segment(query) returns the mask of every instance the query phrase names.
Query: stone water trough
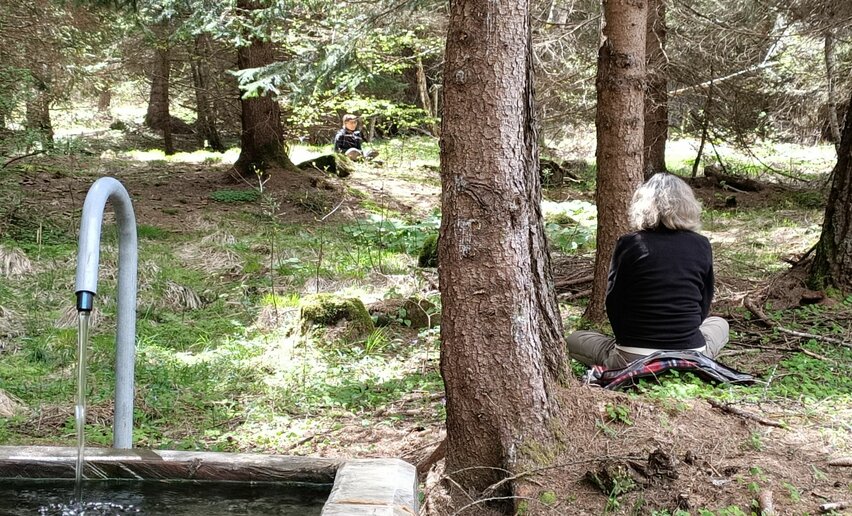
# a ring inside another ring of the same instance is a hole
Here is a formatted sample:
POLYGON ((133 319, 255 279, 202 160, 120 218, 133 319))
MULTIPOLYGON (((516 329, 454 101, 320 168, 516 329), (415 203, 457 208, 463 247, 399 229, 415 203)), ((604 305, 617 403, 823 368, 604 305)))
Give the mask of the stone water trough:
MULTIPOLYGON (((272 455, 212 452, 195 452, 139 449, 87 448, 84 475, 86 482, 101 480, 117 480, 138 481, 143 480, 208 483, 225 482, 299 484, 330 488, 330 493, 322 508, 322 516, 362 515, 393 516, 416 515, 418 510, 417 481, 414 466, 399 459, 341 459, 272 455)), ((39 479, 62 479, 74 481, 77 448, 40 446, 0 446, 0 485, 6 480, 39 479)))

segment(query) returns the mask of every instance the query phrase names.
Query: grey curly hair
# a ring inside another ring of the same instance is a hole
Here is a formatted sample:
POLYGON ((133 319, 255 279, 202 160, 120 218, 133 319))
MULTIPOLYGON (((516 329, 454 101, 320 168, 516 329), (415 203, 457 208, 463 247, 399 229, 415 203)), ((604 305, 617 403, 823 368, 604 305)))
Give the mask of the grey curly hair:
POLYGON ((688 184, 676 176, 666 173, 657 173, 637 189, 633 196, 629 214, 631 228, 635 230, 653 229, 662 226, 674 230, 687 230, 694 231, 700 228, 701 205, 696 199, 692 190, 688 184))

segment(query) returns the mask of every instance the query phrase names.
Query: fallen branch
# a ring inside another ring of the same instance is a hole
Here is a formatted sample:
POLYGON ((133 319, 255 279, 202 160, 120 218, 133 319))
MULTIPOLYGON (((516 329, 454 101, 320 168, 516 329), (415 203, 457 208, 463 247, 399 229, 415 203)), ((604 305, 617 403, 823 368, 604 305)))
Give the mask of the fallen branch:
POLYGON ((39 150, 13 158, 2 165, 0 169, 5 168, 11 164, 19 160, 46 152, 43 148, 42 150, 39 150))
POLYGON ((762 516, 776 516, 776 513, 774 509, 772 497, 774 496, 771 490, 761 490, 758 496, 757 500, 760 512, 758 513, 762 516))
POLYGON ((709 397, 707 400, 710 405, 725 412, 754 421, 762 425, 780 428, 786 428, 785 424, 772 420, 767 419, 755 414, 735 407, 731 405, 722 403, 709 397))
POLYGON ((835 502, 822 504, 818 507, 821 513, 826 513, 841 510, 852 507, 852 501, 842 501, 840 502, 835 502))
POLYGON ((486 488, 484 493, 490 493, 494 492, 505 483, 513 481, 548 470, 557 469, 593 462, 600 462, 614 460, 642 460, 642 457, 631 456, 621 457, 602 456, 589 459, 584 459, 573 461, 564 462, 552 465, 526 470, 514 475, 508 476, 486 488))
POLYGON ((823 341, 840 345, 846 347, 852 348, 852 343, 848 343, 842 340, 816 334, 796 331, 788 329, 770 320, 759 306, 756 305, 747 295, 743 300, 743 305, 746 308, 768 326, 784 333, 798 337, 823 341))
POLYGON ((852 467, 852 456, 845 457, 841 457, 830 461, 828 463, 829 466, 842 467, 852 467))
POLYGON ((593 282, 593 276, 589 275, 585 275, 578 278, 563 280, 557 280, 554 285, 557 291, 561 289, 581 284, 593 282))
POLYGON ((585 290, 572 294, 561 294, 557 295, 558 300, 570 301, 581 298, 590 296, 593 290, 589 289, 585 290))
POLYGON ((824 361, 832 363, 836 363, 837 362, 829 358, 813 352, 799 346, 796 351, 811 357, 824 361))

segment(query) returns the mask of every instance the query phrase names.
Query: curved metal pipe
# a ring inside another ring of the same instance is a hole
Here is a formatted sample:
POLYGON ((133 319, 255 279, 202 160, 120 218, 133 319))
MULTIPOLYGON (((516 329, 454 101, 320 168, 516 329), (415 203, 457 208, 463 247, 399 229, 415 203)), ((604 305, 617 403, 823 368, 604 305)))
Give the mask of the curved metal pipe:
POLYGON ((119 258, 117 292, 116 376, 114 427, 114 448, 132 448, 136 312, 137 282, 137 237, 135 216, 129 195, 121 183, 113 178, 105 177, 97 180, 90 189, 86 197, 81 218, 75 289, 78 311, 91 311, 97 290, 101 230, 106 202, 111 201, 115 214, 119 238, 119 258))

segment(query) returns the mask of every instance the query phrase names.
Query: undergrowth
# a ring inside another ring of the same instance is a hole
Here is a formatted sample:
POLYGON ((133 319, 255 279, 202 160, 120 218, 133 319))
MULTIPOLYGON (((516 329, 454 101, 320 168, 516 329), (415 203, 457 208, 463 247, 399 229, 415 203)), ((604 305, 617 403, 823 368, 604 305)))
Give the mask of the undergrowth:
MULTIPOLYGON (((332 443, 330 436, 346 426, 392 426, 402 421, 423 427, 443 422, 442 383, 438 373, 439 329, 409 330, 404 317, 353 342, 337 342, 324 330, 301 331, 296 325, 301 297, 318 292, 345 294, 373 302, 423 293, 437 298, 435 273, 416 268, 416 256, 426 239, 438 233, 440 213, 414 217, 390 210, 387 201, 350 186, 350 197, 361 206, 354 215, 299 225, 275 218, 274 200, 259 188, 213 191, 208 213, 211 230, 170 231, 151 221, 139 221, 139 293, 137 333, 135 445, 157 448, 290 452, 305 442, 306 451, 332 443), (228 203, 229 213, 216 210, 228 203), (391 410, 402 405, 414 410, 391 410)), ((76 330, 61 323, 73 305, 77 221, 60 218, 21 202, 12 180, 0 186, 0 226, 1 245, 21 250, 35 266, 26 276, 0 280, 0 307, 17 315, 16 330, 0 334, 0 388, 20 400, 30 412, 0 422, 0 440, 6 444, 72 444, 76 330), (30 423, 38 419, 47 422, 36 431, 30 423)), ((749 387, 711 386, 686 373, 640 384, 633 394, 674 407, 691 399, 710 398, 739 403, 773 402, 817 406, 824 412, 849 401, 851 351, 816 339, 798 342, 811 356, 792 348, 778 360, 775 368, 758 371, 764 383, 749 387)), ((779 209, 731 210, 708 208, 703 224, 713 243, 719 271, 759 281, 783 267, 778 255, 804 250, 818 233, 817 193, 795 192, 779 209)), ((114 339, 117 254, 115 228, 105 224, 98 297, 99 321, 92 331, 88 369, 89 400, 94 415, 86 434, 93 444, 108 445, 114 384, 114 339)), ((593 204, 564 197, 544 204, 548 236, 554 253, 567 254, 593 251, 596 217, 593 204)), ((387 179, 435 186, 438 149, 433 139, 415 138, 374 142, 385 164, 374 164, 387 179)), ((820 306, 779 314, 779 321, 797 330, 835 337, 848 335, 848 319, 820 306)), ((186 161, 215 167, 233 155, 164 157, 155 152, 139 152, 120 159, 163 159, 146 164, 154 171, 186 161)), ((569 332, 578 323, 580 300, 561 304, 569 332)), ((304 198, 307 210, 328 214, 328 200, 304 198)), ((594 167, 586 167, 578 190, 586 194, 594 182, 594 167)), ((632 417, 616 406, 610 417, 624 422, 632 417)), ((770 333, 767 344, 777 344, 785 337, 770 333)), ((585 369, 574 362, 571 370, 578 375, 585 369)), ((727 349, 740 349, 736 338, 727 349)))

